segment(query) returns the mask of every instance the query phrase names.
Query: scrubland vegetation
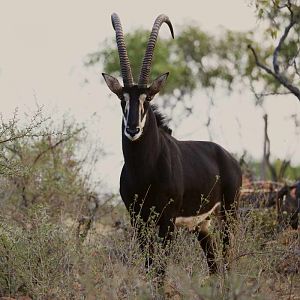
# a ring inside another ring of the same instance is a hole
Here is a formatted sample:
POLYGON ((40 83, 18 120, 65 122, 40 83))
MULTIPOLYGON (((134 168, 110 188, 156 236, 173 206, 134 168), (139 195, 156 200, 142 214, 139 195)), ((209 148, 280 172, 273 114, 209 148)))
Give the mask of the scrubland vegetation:
MULTIPOLYGON (((228 299, 299 299, 300 291, 300 243, 299 232, 288 229, 278 232, 275 209, 242 207, 239 212, 239 219, 232 229, 235 234, 227 265, 224 269, 217 220, 213 219, 213 230, 218 252, 219 273, 209 277, 206 261, 196 237, 181 227, 176 231, 174 241, 170 246, 170 255, 167 259, 168 266, 164 286, 158 286, 154 271, 145 272, 144 263, 147 251, 141 252, 138 246, 135 229, 130 226, 127 213, 118 195, 101 194, 95 187, 91 179, 91 169, 86 167, 95 159, 94 153, 77 154, 86 137, 85 129, 69 120, 56 125, 39 111, 25 124, 19 124, 16 116, 8 122, 2 121, 0 133, 0 178, 1 182, 0 201, 0 295, 6 299, 25 297, 29 299, 228 299)), ((156 239, 151 238, 156 233, 154 228, 145 233, 145 238, 150 238, 155 247, 157 263, 164 263, 164 254, 156 239)))
MULTIPOLYGON (((164 251, 156 237, 155 227, 146 230, 144 236, 155 249, 155 260, 157 264, 167 264, 166 275, 163 286, 159 284, 154 270, 145 271, 144 264, 149 249, 141 251, 138 246, 136 230, 130 224, 128 214, 118 194, 104 194, 94 176, 96 161, 105 153, 96 144, 88 145, 88 137, 84 126, 66 117, 59 121, 44 116, 39 108, 27 121, 20 121, 17 112, 7 120, 0 118, 0 300, 63 299, 201 299, 236 299, 300 299, 300 231, 289 228, 279 228, 275 209, 243 202, 238 212, 238 219, 231 228, 233 239, 228 259, 225 265, 221 254, 222 248, 218 220, 214 216, 212 230, 217 251, 218 274, 209 275, 206 260, 195 235, 182 228, 176 229, 173 243, 164 251), (166 250, 171 252, 169 256, 164 255, 166 250)), ((216 114, 211 113, 218 90, 227 91, 225 98, 233 92, 239 92, 242 100, 244 91, 251 90, 256 106, 260 108, 264 123, 264 152, 263 163, 251 161, 251 168, 258 172, 262 169, 262 178, 277 181, 294 180, 300 177, 300 167, 291 167, 291 157, 271 162, 268 129, 268 112, 265 106, 265 99, 270 96, 282 96, 284 101, 287 94, 295 96, 296 101, 300 100, 299 84, 300 80, 299 50, 300 8, 298 0, 278 1, 251 0, 248 5, 253 5, 260 24, 260 34, 255 30, 240 32, 224 29, 216 36, 192 24, 187 24, 177 33, 175 40, 162 39, 158 41, 155 66, 152 73, 154 77, 168 70, 172 74, 161 96, 161 104, 171 114, 179 104, 180 117, 172 119, 174 125, 193 113, 194 107, 191 98, 196 91, 204 91, 210 102, 205 120, 199 120, 207 129, 209 137, 213 141, 211 121, 216 114)), ((97 50, 88 55, 84 65, 89 67, 101 64, 96 70, 119 75, 119 58, 114 39, 109 39, 97 50)), ((126 34, 126 41, 134 75, 138 74, 149 32, 141 29, 126 34)), ((289 116, 283 116, 294 123, 295 139, 299 137, 300 123, 296 111, 289 116)), ((239 159, 245 175, 249 170, 249 159, 246 152, 239 159)), ((256 203, 265 203, 264 195, 260 193, 256 203)), ((282 145, 286 143, 286 132, 281 132, 282 145)), ((97 170, 104 177, 107 170, 97 170)))

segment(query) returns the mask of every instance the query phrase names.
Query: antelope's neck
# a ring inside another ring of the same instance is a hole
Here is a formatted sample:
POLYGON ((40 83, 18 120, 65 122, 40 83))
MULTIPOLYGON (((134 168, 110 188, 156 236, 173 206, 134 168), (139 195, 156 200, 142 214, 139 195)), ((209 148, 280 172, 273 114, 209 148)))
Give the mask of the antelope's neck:
POLYGON ((144 128, 142 136, 136 141, 130 141, 124 134, 124 124, 122 127, 122 147, 124 159, 125 166, 132 179, 135 181, 144 181, 148 183, 152 178, 154 170, 155 170, 160 153, 160 141, 159 130, 156 121, 154 113, 150 109, 147 116, 146 124, 144 128))

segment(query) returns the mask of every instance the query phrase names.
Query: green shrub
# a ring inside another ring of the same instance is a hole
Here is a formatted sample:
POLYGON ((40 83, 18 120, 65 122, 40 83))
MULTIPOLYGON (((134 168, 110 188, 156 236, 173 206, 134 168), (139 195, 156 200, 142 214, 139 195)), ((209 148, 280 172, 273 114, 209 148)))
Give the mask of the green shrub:
POLYGON ((44 299, 60 293, 69 292, 75 278, 72 262, 76 252, 75 245, 70 236, 57 224, 51 223, 46 208, 39 206, 32 208, 28 213, 28 217, 24 228, 20 227, 6 220, 0 223, 0 295, 29 295, 37 299, 44 299))

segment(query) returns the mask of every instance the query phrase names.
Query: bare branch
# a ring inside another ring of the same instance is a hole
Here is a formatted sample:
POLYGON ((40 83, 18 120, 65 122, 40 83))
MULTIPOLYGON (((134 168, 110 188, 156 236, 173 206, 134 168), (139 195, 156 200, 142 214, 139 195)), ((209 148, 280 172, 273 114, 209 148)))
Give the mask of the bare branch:
POLYGON ((283 160, 280 166, 280 168, 278 174, 278 181, 282 179, 283 178, 285 173, 287 169, 290 165, 290 161, 288 158, 287 160, 283 160))
POLYGON ((285 87, 293 94, 297 97, 300 102, 300 90, 292 84, 282 75, 278 73, 274 73, 271 69, 260 62, 257 55, 255 50, 254 49, 251 45, 248 45, 248 47, 251 51, 252 52, 257 66, 259 67, 271 75, 279 82, 285 87))
POLYGON ((0 129, 1 127, 0 137, 4 136, 10 131, 14 128, 17 123, 17 117, 18 109, 16 108, 13 115, 12 119, 7 124, 4 122, 2 114, 0 116, 1 122, 0 129))
POLYGON ((290 12, 290 21, 286 28, 285 28, 284 32, 279 41, 277 46, 274 51, 273 56, 273 64, 274 72, 277 74, 279 74, 278 55, 282 47, 282 46, 288 35, 290 30, 296 23, 293 16, 293 12, 290 7, 290 3, 286 6, 289 8, 290 12))
POLYGON ((1 115, 0 135, 0 144, 11 142, 16 140, 19 139, 27 137, 40 137, 45 135, 46 134, 43 132, 34 133, 33 131, 38 128, 50 118, 43 118, 41 112, 42 112, 41 108, 38 108, 38 109, 35 113, 31 119, 29 124, 22 129, 20 130, 16 128, 17 125, 19 120, 17 118, 17 114, 18 110, 16 109, 13 116, 12 120, 10 120, 7 125, 3 120, 2 116, 1 115))
POLYGON ((278 9, 282 9, 286 7, 288 7, 288 6, 290 3, 290 1, 288 1, 288 4, 284 4, 280 6, 280 5, 273 0, 272 1, 273 5, 277 7, 278 9))
POLYGON ((257 66, 261 68, 265 71, 271 75, 275 77, 277 76, 271 69, 261 63, 259 60, 255 50, 251 45, 248 45, 248 50, 249 48, 252 52, 257 66))
POLYGON ((65 138, 62 138, 54 144, 52 145, 50 144, 48 148, 38 154, 35 158, 32 165, 34 166, 41 157, 48 152, 51 151, 57 147, 61 144, 68 141, 69 140, 73 138, 82 130, 80 129, 78 130, 77 130, 71 135, 66 135, 65 138))
POLYGON ((290 94, 292 93, 290 92, 269 92, 265 93, 258 93, 256 94, 260 97, 273 96, 291 95, 290 94))

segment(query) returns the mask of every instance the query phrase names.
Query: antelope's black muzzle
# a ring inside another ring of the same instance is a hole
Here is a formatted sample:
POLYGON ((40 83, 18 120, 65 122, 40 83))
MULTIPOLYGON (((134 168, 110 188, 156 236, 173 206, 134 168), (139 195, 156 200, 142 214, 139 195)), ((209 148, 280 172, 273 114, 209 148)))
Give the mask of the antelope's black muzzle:
POLYGON ((134 129, 127 127, 126 128, 126 132, 132 137, 133 137, 140 132, 140 128, 132 128, 134 129))

